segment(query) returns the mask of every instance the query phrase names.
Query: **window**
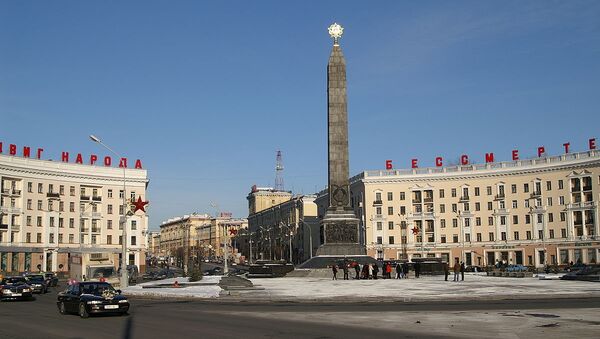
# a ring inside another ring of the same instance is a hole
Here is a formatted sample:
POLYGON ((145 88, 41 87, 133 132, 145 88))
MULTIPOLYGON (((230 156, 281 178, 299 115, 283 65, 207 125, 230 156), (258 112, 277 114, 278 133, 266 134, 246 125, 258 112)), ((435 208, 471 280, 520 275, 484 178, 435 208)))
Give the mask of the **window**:
POLYGON ((43 209, 42 200, 38 200, 37 203, 37 210, 41 210, 43 209))
POLYGON ((112 189, 108 189, 107 192, 107 196, 108 198, 112 198, 113 196, 113 191, 112 189))
POLYGON ((108 206, 107 204, 107 214, 113 214, 113 205, 109 204, 108 206))
POLYGON ((544 237, 543 230, 539 230, 538 233, 538 238, 540 239, 544 239, 544 237))
POLYGON ((382 244, 382 238, 383 237, 379 236, 377 238, 377 244, 382 244))
POLYGON ((32 210, 32 201, 33 200, 29 199, 27 201, 27 210, 32 210))
POLYGON ((41 233, 37 233, 36 235, 36 239, 37 243, 41 243, 42 241, 42 235, 41 233))
POLYGON ((524 200, 524 206, 525 208, 529 208, 530 207, 529 200, 525 199, 527 200, 524 200))
POLYGON ((525 217, 525 224, 530 224, 531 222, 531 216, 528 214, 526 214, 525 217))
POLYGON ((393 199, 393 192, 387 192, 387 199, 388 201, 392 201, 393 199))
POLYGON ((53 202, 54 201, 50 200, 48 202, 48 211, 52 211, 54 210, 53 207, 53 202))
POLYGON ((445 235, 441 235, 441 243, 446 243, 446 236, 445 235))
POLYGON ((69 234, 69 243, 72 244, 74 243, 74 236, 73 234, 69 234))
POLYGON ((452 188, 451 191, 451 195, 452 197, 456 197, 457 195, 456 188, 452 188))
POLYGON ((468 211, 470 210, 470 206, 468 202, 464 202, 466 203, 463 203, 463 209, 464 211, 468 211))
POLYGON ((560 212, 560 221, 562 222, 566 221, 566 212, 560 212))
POLYGON ((445 197, 445 193, 444 189, 440 189, 439 192, 439 198, 443 198, 445 197))
POLYGON ((27 191, 28 193, 32 193, 33 189, 32 191, 32 182, 28 182, 27 185, 27 191))
POLYGON ((453 227, 458 227, 458 220, 455 218, 453 218, 452 221, 453 227))
POLYGON ((27 226, 31 226, 32 224, 32 218, 31 216, 27 216, 26 220, 26 224, 27 226))
POLYGON ((107 244, 110 245, 112 244, 112 235, 107 235, 107 244))
POLYGON ((475 196, 480 196, 480 189, 479 187, 475 187, 474 193, 475 191, 475 196))
POLYGON ((487 204, 488 206, 488 210, 490 210, 490 212, 493 208, 493 203, 492 202, 488 202, 487 204))
POLYGON ((440 204, 440 213, 445 213, 445 204, 440 204))
POLYGON ((537 223, 539 224, 543 223, 543 214, 537 214, 537 223))
POLYGON ((500 200, 499 203, 499 207, 500 209, 504 209, 506 208, 505 203, 505 201, 504 200, 500 200))
POLYGON ((59 188, 59 193, 60 195, 64 195, 65 187, 64 185, 60 185, 59 188))
POLYGON ((59 210, 60 212, 64 212, 64 203, 65 202, 61 201, 59 203, 59 210))
POLYGON ((512 200, 512 208, 518 208, 518 201, 516 200, 512 200))
POLYGON ((107 229, 112 229, 113 225, 113 221, 111 220, 107 220, 107 229))
POLYGON ((457 208, 457 204, 453 203, 452 206, 452 212, 456 213, 458 211, 457 208))
POLYGON ((493 221, 493 217, 488 217, 488 225, 490 225, 490 226, 494 224, 493 221))
POLYGON ((42 226, 42 218, 43 217, 39 216, 37 218, 37 226, 40 227, 42 226))
POLYGON ((489 232, 489 241, 495 241, 494 238, 494 234, 493 232, 489 232))
POLYGON ((565 228, 564 228, 562 229, 561 230, 561 237, 563 238, 567 238, 567 233, 565 228))
POLYGON ((562 190, 564 187, 563 180, 559 180, 558 183, 558 188, 562 190))
POLYGON ((43 185, 42 183, 38 183, 38 193, 43 193, 43 185))
POLYGON ((86 196, 86 189, 85 187, 81 187, 80 190, 80 196, 86 196))
POLYGON ((92 191, 92 197, 98 197, 98 191, 95 187, 92 191))
MULTIPOLYGON (((392 230, 394 229, 394 225, 393 221, 389 221, 388 224, 388 230, 392 230)), ((133 224, 132 225, 132 230, 133 228, 133 224)), ((133 223, 133 221, 131 222, 133 223)))
POLYGON ((518 231, 514 231, 514 240, 519 240, 519 233, 518 231))
POLYGON ((49 220, 50 227, 54 227, 54 223, 55 219, 54 217, 50 217, 49 220))
POLYGON ((552 202, 552 197, 548 197, 547 200, 547 204, 548 206, 552 206, 553 200, 552 202))
POLYGON ((481 203, 477 202, 475 204, 475 209, 476 211, 480 211, 480 204, 481 203))
POLYGON ((70 218, 69 221, 69 228, 74 228, 74 218, 70 218))
POLYGON ((564 205, 565 203, 565 201, 564 196, 559 196, 559 203, 560 205, 564 205))
POLYGON ((389 236, 389 244, 394 244, 394 236, 389 236))
POLYGON ((476 217, 476 226, 481 226, 481 217, 476 217))
POLYGON ((54 233, 50 233, 49 238, 49 243, 54 243, 54 233))
MULTIPOLYGON (((376 209, 376 213, 377 215, 381 215, 382 214, 382 210, 381 207, 377 207, 376 209)), ((123 214, 121 213, 122 209, 123 208, 120 208, 120 214, 123 214)))
MULTIPOLYGON (((136 194, 133 190, 131 193, 130 191, 130 195, 131 201, 134 201, 136 198, 136 194)), ((381 199, 381 195, 379 199, 380 201, 381 199)))
POLYGON ((506 225, 506 216, 500 216, 500 225, 506 225))
POLYGON ((119 199, 123 199, 124 195, 124 191, 122 190, 120 190, 119 193, 119 199))
POLYGON ((517 194, 517 186, 516 184, 512 184, 511 187, 511 193, 515 194, 516 192, 517 194))
POLYGON ((526 231, 526 238, 527 240, 531 240, 532 239, 531 235, 531 231, 526 231))
POLYGON ((31 234, 32 233, 28 232, 26 234, 26 242, 29 243, 31 242, 31 234))
POLYGON ((455 234, 453 236, 453 243, 458 243, 458 236, 459 235, 455 234))
POLYGON ((504 197, 505 194, 504 189, 504 185, 499 185, 498 188, 498 192, 500 196, 504 197))
POLYGON ((119 236, 119 245, 122 245, 122 236, 119 236))
POLYGON ((488 186, 486 187, 487 195, 492 195, 492 188, 491 186, 488 186))
POLYGON ((380 231, 382 230, 382 222, 377 222, 377 230, 380 231))
POLYGON ((393 208, 392 206, 388 206, 387 213, 388 211, 388 215, 392 215, 394 214, 393 212, 393 208))
POLYGON ((446 226, 446 221, 445 219, 441 219, 440 222, 440 226, 441 228, 445 228, 446 226))
POLYGON ((477 233, 476 236, 476 241, 478 242, 482 242, 482 235, 481 233, 477 233))
POLYGON ((468 218, 465 218, 464 221, 464 226, 466 227, 470 227, 470 220, 472 219, 468 218))
POLYGON ((549 213, 548 216, 548 220, 549 222, 553 222, 553 213, 549 213))
POLYGON ((549 237, 550 239, 554 239, 554 231, 555 230, 551 229, 549 231, 549 237))
POLYGON ((506 232, 501 232, 501 240, 505 241, 507 240, 506 236, 506 232))
POLYGON ((406 208, 405 206, 401 206, 400 209, 400 213, 401 215, 405 215, 406 213, 406 208))
POLYGON ((465 236, 465 241, 467 242, 471 242, 471 236, 470 238, 471 234, 470 233, 466 233, 465 236))
POLYGON ((57 219, 59 220, 59 228, 64 228, 64 219, 62 218, 57 219))
POLYGON ((529 191, 529 185, 530 184, 526 183, 524 185, 524 193, 528 193, 529 191))
POLYGON ((553 190, 552 189, 551 181, 546 181, 546 183, 547 191, 553 190))
POLYGON ((518 217, 517 215, 513 215, 513 224, 516 224, 514 225, 518 224, 519 220, 518 221, 518 217))
POLYGON ((405 192, 400 192, 400 200, 405 200, 405 192))

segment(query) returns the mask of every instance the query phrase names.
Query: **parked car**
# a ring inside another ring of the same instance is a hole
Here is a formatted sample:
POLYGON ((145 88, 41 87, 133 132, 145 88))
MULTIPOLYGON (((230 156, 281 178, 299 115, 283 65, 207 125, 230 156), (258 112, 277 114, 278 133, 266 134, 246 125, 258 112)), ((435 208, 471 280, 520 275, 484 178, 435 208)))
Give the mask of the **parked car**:
POLYGON ((469 265, 465 267, 465 272, 481 272, 484 270, 479 266, 473 265, 469 265))
POLYGON ((128 299, 122 295, 120 290, 115 290, 112 285, 106 282, 81 282, 70 285, 66 290, 59 293, 57 299, 57 306, 61 314, 76 313, 82 318, 86 318, 90 315, 103 313, 124 315, 128 313, 130 306, 128 299))
POLYGON ((203 275, 218 275, 222 273, 222 269, 219 267, 214 267, 214 268, 204 271, 203 275))
POLYGON ((46 281, 47 281, 48 286, 56 287, 58 283, 58 278, 54 272, 47 272, 43 273, 44 276, 46 281))
POLYGON ((48 292, 48 285, 44 275, 40 274, 29 274, 25 276, 25 277, 29 285, 32 289, 32 293, 44 294, 48 292))
POLYGON ((33 298, 31 286, 29 286, 25 277, 16 276, 14 277, 9 277, 3 278, 0 282, 0 300, 28 300, 33 298))

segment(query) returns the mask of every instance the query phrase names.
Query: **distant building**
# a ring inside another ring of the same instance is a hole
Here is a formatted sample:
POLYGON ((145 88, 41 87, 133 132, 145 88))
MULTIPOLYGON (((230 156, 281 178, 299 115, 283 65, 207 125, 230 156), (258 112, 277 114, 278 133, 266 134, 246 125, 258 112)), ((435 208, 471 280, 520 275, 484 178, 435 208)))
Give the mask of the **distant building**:
POLYGON ((288 191, 277 191, 269 187, 265 188, 261 188, 254 185, 251 190, 247 197, 249 208, 249 215, 251 215, 279 204, 286 201, 290 200, 292 197, 292 193, 288 191))
POLYGON ((148 252, 150 256, 155 257, 161 256, 160 249, 160 232, 158 231, 148 232, 148 252))
POLYGON ((277 192, 257 190, 253 189, 248 198, 249 201, 261 202, 263 208, 248 215, 248 232, 241 241, 244 255, 250 257, 249 239, 251 236, 253 248, 252 256, 254 260, 258 259, 273 260, 290 260, 290 237, 292 250, 292 262, 299 263, 311 257, 310 239, 312 235, 313 254, 320 244, 319 231, 319 225, 317 219, 317 207, 313 200, 317 197, 313 195, 303 195, 293 196, 288 192, 277 192), (278 204, 276 198, 280 198, 278 204))
POLYGON ((196 226, 198 237, 198 247, 201 253, 204 258, 224 258, 224 243, 229 243, 228 250, 229 259, 237 258, 237 252, 236 235, 248 228, 248 220, 244 218, 233 218, 230 213, 221 213, 220 217, 212 218, 209 222, 196 226))
POLYGON ((176 217, 163 222, 160 226, 160 244, 159 246, 161 255, 170 256, 172 264, 177 264, 182 267, 186 267, 189 261, 190 256, 196 253, 196 247, 198 238, 197 231, 197 226, 209 223, 212 217, 207 214, 195 214, 185 215, 182 217, 176 217))

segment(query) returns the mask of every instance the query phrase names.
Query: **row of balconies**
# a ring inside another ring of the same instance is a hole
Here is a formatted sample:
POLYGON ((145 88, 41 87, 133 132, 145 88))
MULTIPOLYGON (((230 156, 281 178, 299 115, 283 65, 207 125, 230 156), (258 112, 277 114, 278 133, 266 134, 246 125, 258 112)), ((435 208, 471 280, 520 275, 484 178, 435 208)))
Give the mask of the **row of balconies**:
MULTIPOLYGON (((580 185, 577 185, 573 186, 571 191, 574 192, 578 192, 582 191, 581 187, 580 185)), ((587 186, 583 186, 583 191, 592 191, 592 186, 590 185, 585 185, 587 186)))
POLYGON ((2 189, 2 194, 5 195, 13 196, 17 196, 21 195, 21 190, 19 190, 11 188, 6 188, 8 189, 2 189))
POLYGON ((21 208, 11 207, 2 206, 1 208, 0 206, 0 213, 5 214, 20 214, 21 212, 21 208))
POLYGON ((102 197, 100 196, 91 196, 81 195, 80 198, 80 200, 85 201, 90 201, 100 202, 102 201, 102 197))

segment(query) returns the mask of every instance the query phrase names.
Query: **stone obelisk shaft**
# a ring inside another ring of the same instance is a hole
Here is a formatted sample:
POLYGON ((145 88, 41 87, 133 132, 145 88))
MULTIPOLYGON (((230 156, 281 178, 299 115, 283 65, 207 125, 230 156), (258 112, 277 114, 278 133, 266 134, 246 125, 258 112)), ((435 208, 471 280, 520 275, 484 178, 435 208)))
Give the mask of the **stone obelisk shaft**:
POLYGON ((348 129, 347 101, 346 86, 346 66, 343 54, 339 45, 334 44, 328 63, 328 156, 329 211, 334 210, 341 211, 350 209, 349 188, 348 129))

